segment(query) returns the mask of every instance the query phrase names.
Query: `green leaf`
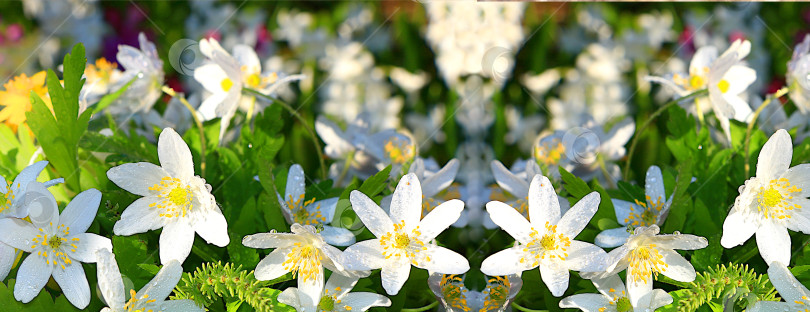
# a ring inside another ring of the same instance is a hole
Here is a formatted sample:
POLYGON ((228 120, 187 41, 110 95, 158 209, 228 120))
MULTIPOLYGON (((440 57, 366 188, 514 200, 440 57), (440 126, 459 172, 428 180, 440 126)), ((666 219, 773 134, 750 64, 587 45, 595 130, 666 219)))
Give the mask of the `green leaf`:
POLYGON ((720 234, 715 234, 715 235, 708 237, 709 244, 706 248, 695 250, 691 258, 691 262, 695 269, 700 271, 708 269, 709 267, 713 267, 720 263, 722 254, 724 249, 720 244, 720 234))
MULTIPOLYGON (((581 199, 584 196, 591 192, 591 190, 588 186, 586 182, 570 173, 562 167, 559 167, 559 171, 565 187, 566 191, 577 200, 581 199)), ((574 205, 573 201, 571 204, 574 205)))
POLYGON ((93 114, 99 113, 104 109, 110 105, 121 96, 138 77, 134 77, 123 86, 119 89, 112 93, 107 94, 101 98, 99 102, 94 106, 93 110, 93 114))
POLYGON ((30 96, 32 103, 32 108, 26 115, 28 122, 47 158, 65 180, 69 188, 77 192, 81 190, 80 181, 80 174, 78 170, 78 141, 87 129, 91 111, 87 110, 79 116, 79 93, 84 83, 83 75, 86 63, 84 48, 82 44, 77 44, 70 53, 65 56, 63 64, 64 68, 64 88, 53 70, 48 70, 46 82, 53 109, 53 113, 38 95, 32 92, 30 96))
POLYGON ((663 225, 663 231, 667 233, 683 230, 683 228, 687 218, 687 214, 692 210, 692 201, 689 197, 687 191, 691 182, 692 176, 692 164, 691 159, 678 164, 678 174, 675 185, 673 196, 673 201, 670 207, 669 213, 663 225))
POLYGON ((372 198, 381 193, 387 186, 386 182, 389 176, 392 167, 390 165, 384 169, 373 176, 365 180, 358 190, 363 193, 372 198))
POLYGON ((140 238, 143 235, 135 235, 133 236, 113 236, 112 241, 114 248, 113 252, 118 263, 119 269, 123 276, 130 279, 133 283, 136 289, 140 289, 144 285, 153 278, 153 274, 141 268, 142 265, 148 264, 155 265, 158 253, 157 249, 148 247, 147 243, 140 238))

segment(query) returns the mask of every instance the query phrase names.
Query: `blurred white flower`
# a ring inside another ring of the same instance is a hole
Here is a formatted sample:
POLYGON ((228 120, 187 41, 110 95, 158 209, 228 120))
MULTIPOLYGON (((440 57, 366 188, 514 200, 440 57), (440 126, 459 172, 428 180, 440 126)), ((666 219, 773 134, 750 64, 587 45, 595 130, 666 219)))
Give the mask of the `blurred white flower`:
POLYGON ((768 274, 768 278, 785 302, 761 301, 757 302, 751 307, 746 311, 755 312, 778 311, 805 311, 810 303, 810 291, 799 281, 793 275, 786 265, 777 261, 769 263, 768 274))
POLYGON ((203 178, 194 175, 194 166, 190 150, 181 137, 172 128, 165 128, 160 135, 157 148, 161 166, 145 162, 123 164, 109 169, 106 174, 110 180, 123 189, 141 197, 127 207, 114 227, 114 235, 127 236, 163 228, 160 237, 160 262, 165 265, 172 260, 184 261, 190 253, 196 232, 207 242, 220 247, 226 246, 230 241, 227 231, 227 223, 211 191, 211 186, 207 184, 203 178))
POLYGON ((89 106, 98 102, 103 96, 112 91, 112 87, 118 84, 123 74, 117 67, 116 63, 107 61, 105 58, 99 58, 93 63, 88 63, 85 69, 83 76, 86 80, 80 92, 79 99, 80 108, 79 111, 82 112, 89 106))
POLYGON ((416 140, 419 144, 420 149, 428 150, 432 146, 432 142, 441 143, 445 141, 445 134, 442 128, 445 123, 445 106, 441 104, 438 104, 433 106, 427 114, 423 114, 415 112, 407 112, 404 118, 405 123, 409 129, 411 129, 416 140))
POLYGON ((409 94, 414 94, 424 87, 429 81, 429 75, 425 72, 420 70, 414 73, 412 73, 405 69, 398 67, 391 68, 390 76, 391 80, 400 88, 405 92, 409 94))
POLYGON ((152 311, 167 311, 200 312, 205 311, 195 304, 193 300, 188 299, 182 300, 166 300, 182 277, 183 269, 180 262, 173 260, 160 269, 153 279, 138 292, 134 290, 129 290, 130 300, 125 302, 125 285, 114 255, 109 249, 101 249, 96 252, 98 261, 97 267, 98 281, 98 286, 105 302, 109 306, 104 308, 102 312, 152 311))
POLYGON ((563 215, 553 187, 548 179, 541 175, 535 175, 529 189, 528 207, 530 220, 526 219, 512 207, 504 203, 495 201, 489 202, 486 206, 492 220, 519 242, 515 246, 492 255, 485 259, 481 265, 481 271, 485 274, 493 276, 516 274, 539 267, 541 278, 553 295, 558 297, 562 295, 568 287, 570 270, 586 272, 596 272, 604 270, 606 252, 595 245, 574 239, 585 227, 598 209, 600 198, 599 193, 594 192, 585 196, 563 215))
POLYGON ((628 116, 612 126, 608 132, 601 126, 592 121, 588 122, 581 127, 572 128, 564 132, 558 131, 548 134, 542 134, 538 137, 534 146, 533 156, 537 163, 547 167, 552 175, 556 177, 560 166, 586 181, 596 178, 603 184, 615 183, 620 175, 620 169, 615 163, 626 155, 625 146, 635 132, 635 122, 628 116))
POLYGON ((504 137, 505 144, 517 144, 521 151, 530 152, 535 139, 539 131, 545 123, 545 119, 540 115, 524 115, 519 109, 511 105, 505 107, 504 113, 507 126, 509 130, 504 137))
POLYGON ((95 189, 90 189, 76 195, 60 215, 55 198, 42 183, 33 182, 28 185, 24 200, 30 212, 30 222, 14 218, 0 219, 0 241, 22 251, 30 253, 21 264, 18 270, 14 290, 14 298, 26 304, 36 297, 52 277, 61 288, 64 295, 77 308, 84 309, 89 303, 92 296, 82 263, 96 263, 96 250, 103 249, 113 250, 110 239, 91 233, 85 233, 95 218, 101 199, 101 193, 95 189))
POLYGON ((348 269, 357 270, 367 270, 382 269, 382 284, 388 295, 396 295, 407 280, 410 273, 411 265, 433 272, 448 274, 461 274, 469 270, 469 263, 463 256, 451 250, 431 243, 434 238, 458 219, 464 205, 460 200, 450 200, 438 206, 421 219, 422 205, 422 192, 420 183, 415 173, 409 173, 402 178, 394 191, 389 216, 377 204, 364 194, 358 191, 352 191, 350 198, 354 210, 365 225, 377 238, 356 243, 345 250, 345 264, 348 269))
POLYGON ((139 49, 125 45, 119 45, 116 57, 118 62, 125 70, 111 90, 118 90, 131 80, 136 79, 128 88, 108 109, 112 114, 126 116, 137 113, 145 113, 149 111, 162 94, 162 88, 164 81, 163 63, 157 52, 155 45, 147 39, 144 33, 140 33, 138 38, 140 45, 139 49))
POLYGON ((541 96, 547 93, 548 91, 559 83, 561 78, 560 69, 553 68, 536 75, 524 74, 519 81, 536 96, 541 96))
POLYGON ((278 297, 278 301, 291 306, 298 311, 321 311, 325 312, 332 311, 366 311, 372 307, 387 307, 391 305, 391 301, 384 296, 375 293, 363 292, 349 293, 356 284, 359 278, 346 276, 334 272, 327 281, 322 294, 316 305, 312 305, 312 302, 307 300, 301 301, 302 296, 297 288, 291 287, 284 290, 278 297))
POLYGON ((749 179, 739 189, 740 195, 736 198, 735 203, 724 222, 721 243, 727 249, 744 243, 755 233, 759 251, 766 263, 777 261, 790 264, 791 252, 791 241, 787 229, 810 234, 810 215, 802 208, 810 206, 807 190, 809 186, 807 180, 810 175, 810 164, 803 164, 790 168, 793 148, 790 136, 785 130, 779 129, 763 146, 758 158, 756 176, 749 179))
POLYGON ((660 49, 663 43, 670 42, 675 39, 677 35, 673 28, 673 24, 674 22, 672 14, 668 12, 660 12, 656 11, 651 13, 640 14, 638 17, 638 23, 646 35, 647 41, 652 49, 656 51, 660 49))
POLYGON ((625 286, 618 275, 611 275, 606 277, 598 277, 591 280, 599 292, 599 294, 576 294, 565 298, 561 300, 559 306, 562 308, 577 308, 583 311, 590 312, 643 312, 654 311, 659 308, 668 305, 673 302, 672 296, 662 289, 655 289, 639 298, 630 298, 630 294, 627 293, 625 286))
POLYGON ((355 240, 354 234, 345 228, 335 227, 329 225, 333 220, 338 199, 337 197, 324 199, 316 201, 315 197, 305 202, 305 182, 306 178, 303 170, 301 166, 297 164, 293 164, 289 169, 286 186, 286 190, 283 196, 277 193, 278 200, 285 218, 289 224, 297 223, 303 225, 323 226, 319 233, 327 243, 338 246, 347 246, 353 244, 355 240))
POLYGON ((521 21, 526 4, 517 2, 497 2, 487 3, 472 1, 431 1, 424 4, 429 20, 425 36, 436 56, 436 64, 446 84, 454 88, 462 76, 479 75, 485 78, 491 78, 498 86, 502 85, 510 74, 514 65, 514 54, 521 45, 524 36, 521 21))
POLYGON ((595 275, 598 279, 617 274, 626 269, 627 273, 627 290, 632 306, 637 307, 643 304, 642 300, 650 300, 650 295, 653 291, 653 276, 659 273, 680 282, 692 282, 696 277, 696 272, 691 263, 675 251, 675 249, 686 250, 704 249, 709 243, 705 238, 693 235, 684 234, 658 235, 660 228, 654 224, 647 227, 637 227, 625 244, 611 251, 607 256, 607 267, 606 272, 582 277, 592 279, 595 275))
POLYGON ((795 47, 792 58, 787 64, 787 72, 786 76, 787 84, 790 90, 789 94, 790 98, 795 104, 798 109, 804 114, 810 113, 810 34, 804 36, 804 40, 795 47))
POLYGON ((328 269, 334 274, 338 272, 345 272, 342 252, 338 249, 327 244, 312 225, 292 224, 291 229, 292 233, 277 233, 273 232, 256 234, 245 236, 242 242, 244 246, 252 248, 274 248, 276 249, 260 261, 255 270, 255 276, 257 280, 272 280, 280 277, 290 272, 297 276, 298 284, 298 301, 305 307, 316 307, 321 299, 324 288, 324 268, 328 269))
POLYGON ((612 199, 613 204, 617 220, 622 227, 613 229, 605 230, 598 234, 595 240, 595 244, 604 248, 610 248, 619 246, 624 244, 630 235, 628 227, 632 228, 651 225, 655 224, 661 226, 668 215, 672 200, 672 194, 668 197, 666 196, 662 173, 659 167, 655 166, 650 166, 646 174, 645 185, 645 201, 642 202, 636 199, 634 203, 617 199, 612 199))
POLYGON ((480 141, 466 141, 457 148, 456 157, 462 164, 456 179, 461 185, 458 190, 465 204, 465 208, 455 226, 471 225, 474 228, 482 226, 488 229, 494 229, 498 227, 496 226, 485 212, 484 207, 494 193, 489 185, 494 182, 490 164, 494 158, 494 153, 491 147, 485 143, 480 141))

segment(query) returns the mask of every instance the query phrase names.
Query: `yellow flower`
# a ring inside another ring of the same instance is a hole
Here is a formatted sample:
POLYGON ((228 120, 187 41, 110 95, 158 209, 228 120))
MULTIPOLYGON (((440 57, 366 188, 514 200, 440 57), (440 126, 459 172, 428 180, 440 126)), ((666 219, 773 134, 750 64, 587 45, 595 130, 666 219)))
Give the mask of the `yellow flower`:
POLYGON ((117 64, 114 62, 109 62, 103 57, 96 60, 95 64, 88 64, 85 70, 85 75, 88 81, 97 81, 106 85, 106 84, 110 82, 112 75, 117 68, 117 64))
POLYGON ((5 122, 10 128, 16 132, 17 127, 21 124, 25 123, 26 119, 25 113, 31 110, 30 92, 32 91, 41 97, 48 107, 51 107, 50 99, 46 97, 47 91, 45 84, 46 73, 42 71, 29 77, 25 74, 15 77, 4 85, 4 90, 0 92, 0 104, 3 108, 0 111, 0 121, 5 122))

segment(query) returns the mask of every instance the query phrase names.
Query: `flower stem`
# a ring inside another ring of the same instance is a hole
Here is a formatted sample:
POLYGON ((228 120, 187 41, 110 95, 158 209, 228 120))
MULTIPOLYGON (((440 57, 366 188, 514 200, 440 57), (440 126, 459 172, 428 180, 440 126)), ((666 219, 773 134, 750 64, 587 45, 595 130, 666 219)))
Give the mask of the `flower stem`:
POLYGON ((609 188, 614 188, 616 187, 616 183, 611 175, 607 169, 606 163, 602 154, 598 154, 597 157, 597 161, 600 168, 608 184, 609 188))
POLYGON ((255 111, 256 103, 256 99, 255 97, 251 97, 251 105, 250 105, 247 113, 246 122, 249 126, 252 119, 253 115, 255 111))
POLYGON ((350 151, 352 152, 349 152, 345 160, 344 161, 344 165, 340 173, 340 174, 335 183, 336 186, 340 186, 347 174, 349 169, 350 169, 354 156, 355 151, 350 151))
POLYGON ((315 148, 321 169, 322 176, 325 180, 328 176, 328 174, 320 144, 314 131, 300 114, 288 104, 284 102, 253 89, 247 88, 243 88, 243 91, 255 96, 260 97, 272 103, 277 103, 283 107, 298 120, 307 131, 312 138, 312 141, 315 148))
MULTIPOLYGON (((655 119, 670 107, 684 100, 702 95, 707 93, 707 90, 699 90, 680 98, 671 101, 667 103, 662 106, 652 114, 649 117, 642 126, 637 129, 630 146, 627 156, 627 163, 624 172, 624 179, 629 181, 629 173, 631 166, 632 159, 641 134, 652 122, 655 119)), ((702 121, 702 115, 699 111, 699 117, 702 121)))
POLYGON ((517 310, 525 312, 548 312, 548 310, 536 310, 523 307, 514 302, 511 305, 511 307, 517 310))
POLYGON ((198 129, 201 145, 201 160, 200 164, 201 174, 203 176, 206 168, 206 142, 204 130, 203 125, 197 115, 196 111, 186 99, 183 95, 176 92, 171 88, 167 86, 163 86, 162 89, 163 92, 170 96, 178 99, 186 108, 190 113, 198 129))
POLYGON ((744 145, 745 171, 745 176, 748 177, 750 173, 750 159, 749 155, 750 145, 750 141, 754 125, 762 111, 775 99, 777 99, 785 95, 790 90, 785 87, 777 91, 771 96, 768 96, 757 109, 754 113, 752 118, 747 127, 744 145))

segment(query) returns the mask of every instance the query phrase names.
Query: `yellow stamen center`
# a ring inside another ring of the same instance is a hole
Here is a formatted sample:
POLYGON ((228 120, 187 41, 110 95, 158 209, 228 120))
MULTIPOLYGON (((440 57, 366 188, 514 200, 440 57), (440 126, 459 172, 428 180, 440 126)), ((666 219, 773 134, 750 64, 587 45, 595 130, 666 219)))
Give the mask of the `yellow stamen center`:
MULTIPOLYGON (((417 255, 421 252, 427 249, 424 244, 419 238, 421 234, 418 226, 409 233, 404 228, 404 221, 399 222, 401 223, 394 224, 394 231, 389 232, 380 237, 380 243, 383 248, 383 256, 387 259, 394 257, 406 256, 410 260, 412 264, 417 265, 417 255)), ((430 261, 430 257, 426 256, 424 260, 426 261, 430 261)))
MULTIPOLYGON (((5 193, 0 196, 0 213, 1 213, 11 208, 11 206, 15 198, 15 195, 12 189, 12 183, 14 182, 8 181, 7 180, 7 185, 5 188, 5 193)), ((18 182, 17 188, 19 189, 20 186, 18 182)))
POLYGON ((393 164, 403 164, 410 160, 414 157, 414 147, 406 140, 401 139, 397 137, 392 137, 386 141, 384 148, 386 154, 393 164))
POLYGON ((194 195, 189 185, 182 183, 178 178, 163 177, 160 182, 149 188, 149 190, 159 192, 160 202, 151 203, 149 207, 154 207, 163 210, 158 216, 169 218, 178 217, 185 217, 188 212, 193 208, 193 201, 194 195))
POLYGON ((534 150, 535 157, 538 163, 544 165, 558 165, 564 154, 566 150, 565 146, 562 143, 560 139, 554 139, 549 142, 544 142, 535 147, 535 152, 534 150))
POLYGON ((654 202, 649 195, 646 198, 646 203, 635 200, 635 204, 643 208, 641 211, 636 211, 634 207, 631 204, 631 211, 628 216, 624 221, 626 224, 638 227, 639 226, 649 226, 657 223, 659 215, 665 204, 659 196, 654 202))
POLYGON ((246 82, 247 84, 252 87, 257 87, 261 84, 262 80, 259 74, 255 73, 248 76, 247 75, 246 82))
MULTIPOLYGON (((342 302, 338 299, 337 299, 336 295, 329 295, 329 289, 325 289, 324 294, 321 298, 318 305, 318 311, 329 312, 336 311, 336 305, 342 302)), ((350 311, 352 307, 347 306, 343 307, 346 311, 350 311)), ((335 290, 340 291, 340 287, 335 290)))
POLYGON ((305 202, 304 199, 305 195, 301 194, 297 199, 294 199, 291 194, 286 201, 286 203, 291 212, 294 222, 304 225, 316 225, 326 223, 326 218, 320 213, 320 204, 314 207, 307 208, 315 201, 315 197, 305 202))
POLYGON ((718 82, 717 86, 721 93, 726 93, 728 90, 730 85, 728 81, 724 79, 719 82, 718 82))
MULTIPOLYGON (((528 252, 533 258, 532 266, 538 266, 541 259, 545 259, 547 257, 552 260, 554 259, 565 260, 568 256, 567 250, 570 245, 570 239, 563 234, 556 232, 557 225, 551 225, 546 221, 545 228, 545 233, 541 236, 534 228, 530 234, 532 240, 524 246, 524 252, 528 252)), ((521 264, 529 260, 526 257, 520 259, 521 264)))
MULTIPOLYGON (((610 288, 608 292, 612 299, 610 299, 609 303, 611 306, 615 306, 615 310, 619 312, 633 312, 634 309, 625 291, 621 291, 621 295, 618 295, 615 289, 610 288)), ((608 307, 602 307, 598 309, 599 312, 603 312, 607 311, 608 307)))
POLYGON ((647 245, 639 246, 629 252, 629 266, 632 270, 632 276, 628 276, 628 280, 632 280, 636 283, 643 281, 646 283, 647 278, 652 274, 656 275, 669 266, 663 261, 663 255, 660 254, 658 249, 655 244, 649 244, 647 245))
POLYGON ((796 186, 790 184, 789 180, 785 178, 771 180, 767 186, 760 187, 759 193, 757 195, 758 209, 766 219, 771 218, 782 219, 791 217, 792 210, 800 210, 801 206, 792 202, 793 197, 793 193, 801 192, 802 190, 796 186))
POLYGON ((69 251, 75 253, 78 248, 79 238, 71 238, 69 241, 66 237, 70 236, 70 228, 62 224, 56 228, 56 234, 47 234, 43 228, 38 229, 40 233, 32 239, 32 249, 40 248, 36 254, 44 258, 46 262, 54 265, 59 265, 64 270, 66 265, 72 264, 72 260, 68 256, 67 252, 69 251))
POLYGON ((130 298, 128 302, 124 306, 124 310, 134 312, 155 312, 151 309, 148 310, 142 305, 156 302, 156 299, 149 299, 149 294, 144 294, 142 297, 138 298, 135 290, 130 290, 130 298))
POLYGON ((483 307, 478 311, 480 312, 493 311, 501 309, 507 301, 509 293, 510 283, 506 277, 500 276, 489 279, 486 289, 482 292, 485 296, 483 307))
POLYGON ((321 262, 323 256, 319 249, 310 244, 305 245, 299 242, 294 244, 294 246, 290 253, 288 254, 286 259, 282 264, 285 269, 293 273, 293 275, 299 274, 303 277, 305 281, 312 279, 313 281, 316 279, 316 275, 321 272, 321 262))
POLYGON ((446 303, 450 306, 463 311, 471 311, 467 305, 466 296, 467 289, 462 288, 462 279, 456 275, 443 275, 440 283, 442 295, 446 303))
POLYGON ((224 78, 221 82, 221 88, 226 92, 228 92, 231 88, 233 85, 233 81, 229 78, 224 78))

